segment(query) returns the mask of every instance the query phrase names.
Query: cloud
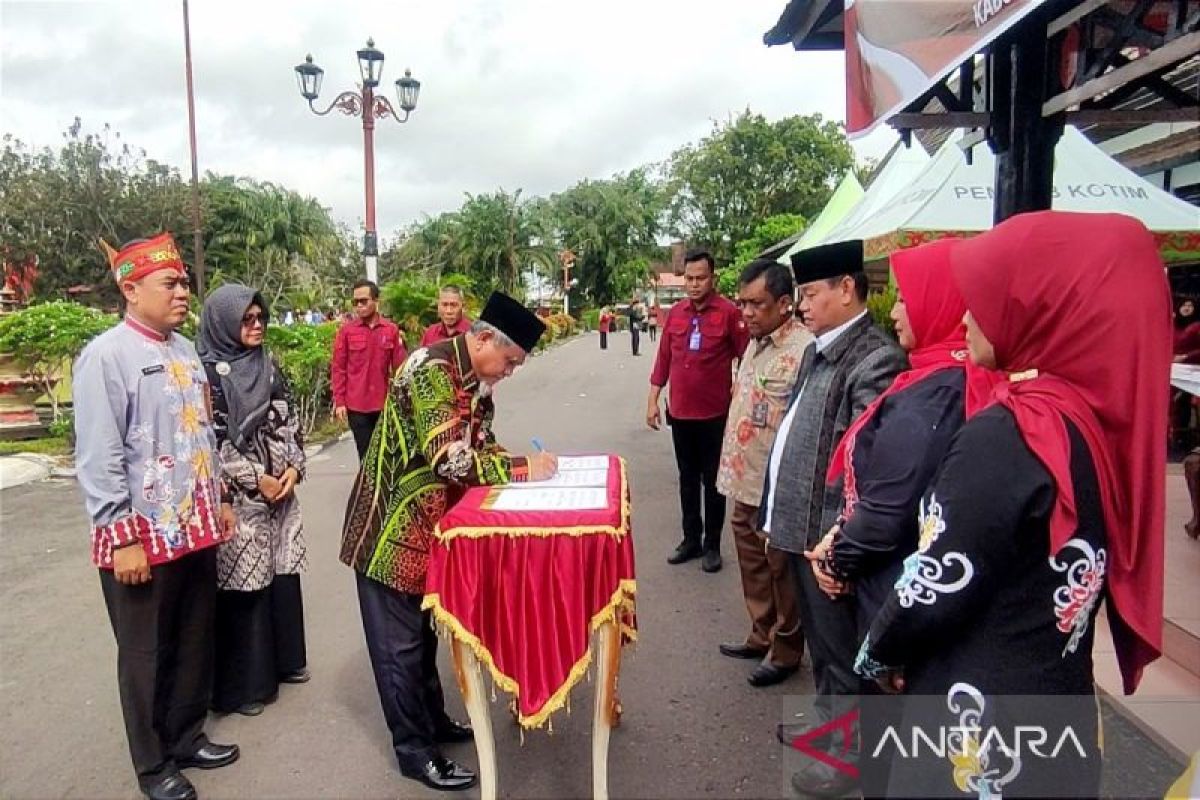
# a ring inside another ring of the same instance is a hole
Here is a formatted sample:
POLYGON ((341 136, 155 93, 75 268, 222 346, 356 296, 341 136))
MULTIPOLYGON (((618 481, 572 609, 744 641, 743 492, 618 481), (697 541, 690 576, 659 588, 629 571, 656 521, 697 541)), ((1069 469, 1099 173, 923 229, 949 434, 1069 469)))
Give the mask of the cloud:
MULTIPOLYGON (((326 72, 319 108, 357 83, 355 52, 370 34, 387 57, 381 91, 395 103, 394 81, 408 65, 423 85, 419 107, 406 125, 380 119, 375 130, 378 220, 382 237, 414 219, 456 208, 466 193, 523 188, 527 195, 549 195, 585 178, 601 178, 666 158, 674 149, 707 133, 713 122, 749 108, 771 117, 816 112, 840 120, 844 106, 841 55, 764 48, 760 36, 777 18, 783 0, 753 0, 735 4, 714 0, 615 0, 602 4, 536 0, 459 0, 441 3, 359 2, 351 11, 317 0, 255 2, 207 0, 190 4, 200 169, 275 181, 316 197, 341 220, 356 227, 363 217, 362 124, 337 112, 314 118, 297 92, 293 69, 309 51, 326 72)), ((93 130, 106 122, 158 160, 189 169, 180 3, 157 0, 78 2, 0 0, 0 129, 34 145, 55 145, 76 114, 93 130)), ((883 132, 859 146, 864 155, 880 156, 894 138, 883 132)))

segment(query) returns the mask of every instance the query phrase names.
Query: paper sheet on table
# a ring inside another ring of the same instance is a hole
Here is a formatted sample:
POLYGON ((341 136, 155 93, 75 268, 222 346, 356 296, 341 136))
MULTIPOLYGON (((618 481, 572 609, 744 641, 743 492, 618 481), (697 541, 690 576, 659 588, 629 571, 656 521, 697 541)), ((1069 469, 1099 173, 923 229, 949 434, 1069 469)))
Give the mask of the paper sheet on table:
POLYGON ((558 469, 560 472, 577 470, 607 470, 609 462, 608 456, 602 455, 594 455, 590 456, 558 456, 558 469))
POLYGON ((608 478, 608 469, 573 469, 558 472, 554 477, 546 480, 509 484, 504 488, 521 489, 561 488, 566 487, 591 488, 603 488, 607 486, 608 478))
POLYGON ((607 490, 603 488, 521 488, 505 487, 492 492, 481 506, 486 509, 498 511, 532 511, 587 510, 603 509, 607 507, 607 490))

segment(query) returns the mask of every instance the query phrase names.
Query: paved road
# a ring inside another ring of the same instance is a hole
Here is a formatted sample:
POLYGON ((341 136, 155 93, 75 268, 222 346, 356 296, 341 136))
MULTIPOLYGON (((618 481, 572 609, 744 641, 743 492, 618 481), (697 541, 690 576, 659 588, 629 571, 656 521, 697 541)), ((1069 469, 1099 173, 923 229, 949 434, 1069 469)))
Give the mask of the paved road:
MULTIPOLYGON (((669 434, 644 428, 644 395, 652 356, 630 357, 627 334, 616 334, 603 354, 594 335, 574 340, 534 359, 498 390, 498 436, 509 447, 522 451, 535 434, 553 451, 602 450, 624 454, 631 468, 638 572, 640 643, 626 655, 620 688, 626 715, 610 746, 610 791, 615 798, 733 798, 786 797, 785 752, 773 741, 773 726, 812 684, 806 670, 781 686, 757 691, 744 682, 749 666, 717 655, 716 644, 744 635, 746 623, 731 544, 725 542, 726 569, 717 575, 704 575, 696 563, 670 568, 664 558, 678 541, 678 507, 669 434)), ((4 491, 0 501, 0 798, 135 797, 115 685, 115 651, 94 569, 89 566, 86 524, 73 482, 48 481, 4 491)), ((304 581, 309 659, 314 678, 308 685, 283 687, 279 699, 258 718, 214 717, 208 731, 217 742, 238 741, 243 760, 226 769, 191 774, 205 797, 342 798, 440 796, 398 776, 365 652, 351 574, 336 558, 342 513, 355 462, 352 444, 343 441, 311 461, 308 481, 300 487, 312 566, 304 581)), ((573 695, 574 715, 557 714, 552 730, 520 735, 504 711, 504 695, 494 707, 503 796, 517 798, 589 797, 591 684, 583 683, 573 695)), ((442 669, 453 714, 465 718, 444 652, 442 669)), ((450 755, 475 764, 470 745, 450 750, 450 755)))

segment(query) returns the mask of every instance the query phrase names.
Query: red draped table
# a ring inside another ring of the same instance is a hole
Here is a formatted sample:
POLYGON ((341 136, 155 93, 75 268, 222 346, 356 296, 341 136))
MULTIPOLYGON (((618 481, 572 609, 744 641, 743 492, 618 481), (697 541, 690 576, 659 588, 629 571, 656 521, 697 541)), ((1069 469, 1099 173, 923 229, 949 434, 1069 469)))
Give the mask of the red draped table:
POLYGON ((596 797, 607 797, 606 772, 608 734, 620 711, 615 692, 621 645, 635 638, 635 580, 628 480, 623 459, 611 455, 589 458, 608 467, 606 486, 588 489, 557 488, 550 494, 562 499, 572 492, 592 508, 547 510, 537 507, 537 498, 549 497, 532 488, 479 487, 470 489, 440 522, 429 566, 424 607, 431 610, 442 634, 449 636, 458 679, 476 735, 483 799, 496 797, 496 769, 489 714, 480 668, 485 666, 497 686, 514 695, 518 720, 526 729, 540 726, 566 704, 569 692, 596 659, 599 672, 593 729, 593 786, 596 797), (536 507, 514 509, 514 504, 536 507))

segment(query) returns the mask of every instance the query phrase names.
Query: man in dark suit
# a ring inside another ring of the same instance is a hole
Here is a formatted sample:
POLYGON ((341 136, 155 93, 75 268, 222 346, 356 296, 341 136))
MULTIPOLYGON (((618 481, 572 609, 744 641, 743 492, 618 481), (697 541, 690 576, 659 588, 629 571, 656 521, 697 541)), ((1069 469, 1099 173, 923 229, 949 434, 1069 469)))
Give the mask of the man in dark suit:
MULTIPOLYGON (((813 548, 836 522, 842 506, 842 484, 825 485, 831 452, 850 424, 907 366, 904 352, 875 326, 866 307, 868 283, 864 270, 862 242, 853 241, 812 248, 793 255, 792 263, 800 293, 800 311, 815 340, 805 352, 800 371, 803 377, 795 390, 770 454, 760 514, 760 527, 767 532, 769 546, 786 552, 790 557, 802 623, 810 649, 817 692, 815 727, 851 712, 864 685, 853 671, 856 642, 856 611, 852 595, 832 600, 820 588, 804 552, 813 548)), ((803 795, 836 797, 856 786, 850 773, 816 761, 792 778, 793 787, 803 795)), ((780 739, 789 742, 803 730, 781 725, 780 739)), ((841 753, 840 733, 825 739, 833 752, 841 753)), ((855 762, 856 744, 844 761, 855 762)))

